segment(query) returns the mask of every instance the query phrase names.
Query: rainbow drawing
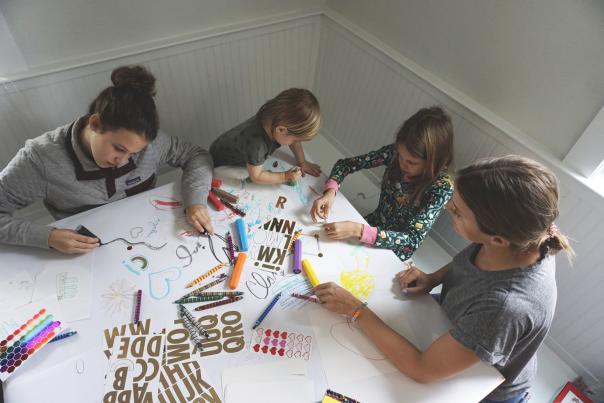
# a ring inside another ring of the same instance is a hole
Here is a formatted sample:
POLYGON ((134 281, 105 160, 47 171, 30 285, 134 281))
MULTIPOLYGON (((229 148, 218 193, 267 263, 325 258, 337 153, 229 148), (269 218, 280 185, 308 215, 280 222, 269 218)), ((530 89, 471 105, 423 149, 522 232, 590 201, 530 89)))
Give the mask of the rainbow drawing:
POLYGON ((59 329, 60 322, 53 319, 53 315, 46 312, 46 309, 42 309, 10 334, 4 340, 0 341, 0 380, 4 381, 30 357, 38 351, 54 337, 59 329))

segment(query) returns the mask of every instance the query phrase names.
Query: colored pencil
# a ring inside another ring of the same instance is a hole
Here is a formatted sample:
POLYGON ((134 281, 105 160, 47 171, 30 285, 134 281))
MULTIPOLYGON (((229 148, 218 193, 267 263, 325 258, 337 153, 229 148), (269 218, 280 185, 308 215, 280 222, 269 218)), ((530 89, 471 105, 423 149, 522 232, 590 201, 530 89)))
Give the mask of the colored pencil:
POLYGON ((356 400, 336 392, 329 389, 327 389, 326 394, 328 396, 337 400, 342 403, 360 403, 360 402, 356 400))
POLYGON ((69 332, 62 333, 56 336, 49 341, 49 343, 52 343, 72 336, 77 334, 77 331, 67 331, 69 332))
POLYGON ((211 282, 206 284, 199 288, 192 291, 187 294, 184 295, 180 298, 187 298, 193 296, 199 295, 200 294, 205 290, 210 288, 220 283, 225 281, 228 277, 226 274, 222 273, 223 274, 220 274, 219 278, 211 282))
POLYGON ((195 311, 200 311, 219 306, 235 302, 240 300, 244 298, 241 296, 237 296, 239 297, 230 298, 226 300, 214 302, 212 303, 203 305, 196 308, 195 307, 195 311))
POLYGON ((225 266, 225 263, 220 263, 220 264, 207 271, 207 272, 188 283, 185 287, 185 288, 189 288, 199 283, 219 270, 225 266))

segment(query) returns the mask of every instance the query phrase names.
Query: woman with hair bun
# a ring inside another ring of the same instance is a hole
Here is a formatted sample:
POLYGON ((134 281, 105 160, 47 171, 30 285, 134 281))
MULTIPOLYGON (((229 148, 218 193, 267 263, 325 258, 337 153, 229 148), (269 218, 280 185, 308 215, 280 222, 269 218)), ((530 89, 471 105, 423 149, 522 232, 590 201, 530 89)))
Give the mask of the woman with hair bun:
POLYGON ((143 66, 123 66, 115 69, 111 75, 112 86, 106 88, 92 101, 87 114, 66 125, 26 141, 25 145, 0 173, 0 243, 54 249, 69 254, 86 253, 98 246, 99 239, 82 235, 72 230, 55 228, 14 218, 12 213, 41 199, 56 220, 154 188, 159 167, 164 163, 183 169, 182 185, 183 201, 189 223, 201 232, 214 232, 207 208, 206 201, 212 178, 212 162, 208 152, 197 146, 159 132, 159 118, 154 100, 155 90, 155 77, 143 66))

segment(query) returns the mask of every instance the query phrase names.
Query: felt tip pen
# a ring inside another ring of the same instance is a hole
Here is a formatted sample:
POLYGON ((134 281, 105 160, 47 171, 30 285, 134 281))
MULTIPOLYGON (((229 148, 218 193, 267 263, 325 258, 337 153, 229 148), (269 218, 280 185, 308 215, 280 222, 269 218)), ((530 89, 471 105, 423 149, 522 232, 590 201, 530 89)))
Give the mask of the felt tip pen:
POLYGON ((313 287, 315 287, 320 284, 320 282, 315 272, 310 263, 307 259, 303 259, 302 262, 302 267, 308 279, 312 286, 313 287))

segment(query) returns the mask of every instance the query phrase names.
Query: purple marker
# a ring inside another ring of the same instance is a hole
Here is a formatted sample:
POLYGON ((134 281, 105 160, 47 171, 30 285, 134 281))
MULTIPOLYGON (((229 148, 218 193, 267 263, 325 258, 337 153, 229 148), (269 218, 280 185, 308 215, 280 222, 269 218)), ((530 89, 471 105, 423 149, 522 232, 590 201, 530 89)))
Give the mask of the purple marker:
POLYGON ((296 239, 294 242, 294 257, 293 272, 298 275, 301 271, 301 262, 302 248, 302 244, 301 239, 296 239))

